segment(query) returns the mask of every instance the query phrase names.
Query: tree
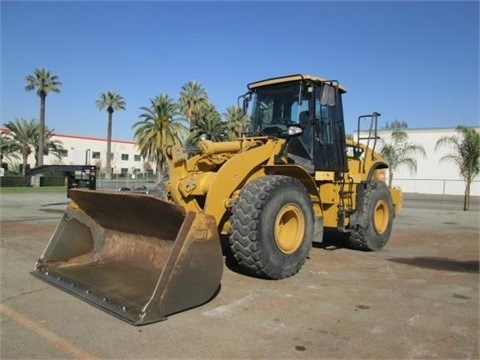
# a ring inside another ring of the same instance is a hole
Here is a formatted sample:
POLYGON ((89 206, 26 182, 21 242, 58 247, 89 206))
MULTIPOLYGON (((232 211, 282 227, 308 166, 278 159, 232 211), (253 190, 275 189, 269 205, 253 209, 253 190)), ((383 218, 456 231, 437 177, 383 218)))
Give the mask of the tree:
POLYGON ((17 144, 13 138, 11 132, 0 132, 0 164, 3 165, 5 159, 7 161, 15 160, 19 158, 17 153, 19 149, 17 144))
POLYGON ((248 115, 244 114, 242 109, 237 106, 231 106, 226 109, 226 113, 224 115, 224 120, 227 124, 228 132, 228 138, 232 140, 242 137, 242 133, 246 131, 248 126, 248 115))
POLYGON ((226 138, 227 128, 227 124, 221 120, 221 116, 220 115, 213 104, 208 104, 202 113, 196 124, 190 129, 191 131, 189 136, 187 140, 187 145, 196 145, 200 139, 203 134, 210 140, 215 141, 224 141, 226 138))
POLYGON ((40 135, 38 141, 39 152, 41 155, 38 160, 38 165, 43 166, 44 143, 45 125, 45 106, 48 93, 59 93, 61 85, 58 76, 52 74, 50 71, 43 68, 36 68, 33 75, 29 75, 25 77, 26 83, 25 90, 28 91, 37 90, 36 93, 40 98, 40 119, 38 132, 40 135))
POLYGON ((194 81, 190 81, 182 86, 180 93, 179 100, 179 105, 181 111, 189 122, 191 131, 193 131, 192 129, 200 118, 202 113, 209 103, 208 97, 206 91, 199 82, 194 81))
POLYGON ((186 120, 180 116, 180 111, 178 105, 167 95, 161 94, 150 100, 150 106, 139 108, 144 112, 139 116, 141 120, 134 123, 132 127, 135 131, 134 138, 141 155, 145 158, 155 161, 156 167, 157 181, 160 182, 162 178, 162 170, 164 166, 166 154, 165 153, 167 145, 180 144, 187 131, 185 124, 186 120))
POLYGON ((111 179, 111 149, 112 127, 112 119, 114 111, 126 110, 125 109, 126 104, 122 96, 112 91, 108 91, 105 93, 101 93, 99 98, 96 102, 96 105, 99 110, 107 109, 106 110, 108 114, 107 137, 107 144, 106 167, 106 179, 111 179))
POLYGON ((406 165, 412 171, 416 171, 417 167, 416 155, 419 154, 426 156, 425 150, 422 145, 415 144, 408 141, 408 134, 404 131, 400 129, 396 129, 392 131, 390 141, 383 139, 381 141, 381 148, 380 153, 389 165, 389 179, 388 186, 391 187, 394 173, 400 166, 406 165))
MULTIPOLYGON (((51 153, 59 159, 61 159, 63 155, 62 151, 64 150, 63 143, 59 140, 53 140, 52 137, 54 134, 54 130, 51 130, 47 127, 45 127, 45 132, 44 136, 45 142, 45 151, 44 155, 51 153)), ((34 149, 35 151, 35 166, 39 166, 40 150, 38 145, 38 141, 39 135, 38 131, 35 131, 34 149)))
POLYGON ((458 167, 461 175, 464 179, 466 183, 464 197, 464 211, 468 211, 470 204, 470 189, 472 181, 480 173, 480 134, 473 128, 461 125, 456 128, 458 135, 446 136, 437 140, 435 150, 439 149, 440 147, 447 146, 451 147, 452 152, 442 157, 439 161, 453 161, 458 167))
MULTIPOLYGON (((19 152, 22 158, 22 174, 25 175, 25 170, 27 166, 29 154, 34 153, 36 161, 34 166, 40 166, 39 163, 40 156, 39 141, 40 136, 39 131, 39 121, 35 119, 26 120, 22 118, 20 119, 15 118, 14 120, 3 125, 9 130, 10 142, 10 147, 19 152)), ((45 150, 54 154, 59 160, 62 156, 63 145, 61 141, 50 139, 54 134, 53 130, 49 130, 46 126, 44 135, 45 143, 45 150)))
POLYGON ((400 130, 409 128, 408 127, 408 125, 405 121, 395 120, 393 122, 389 123, 387 122, 385 125, 385 129, 396 130, 400 130))
POLYGON ((16 117, 14 120, 9 122, 3 125, 10 131, 11 138, 13 139, 15 148, 19 151, 22 158, 22 174, 25 175, 25 171, 27 166, 29 156, 32 152, 36 145, 35 143, 38 139, 38 128, 39 126, 35 119, 27 120, 23 118, 17 119, 16 117))

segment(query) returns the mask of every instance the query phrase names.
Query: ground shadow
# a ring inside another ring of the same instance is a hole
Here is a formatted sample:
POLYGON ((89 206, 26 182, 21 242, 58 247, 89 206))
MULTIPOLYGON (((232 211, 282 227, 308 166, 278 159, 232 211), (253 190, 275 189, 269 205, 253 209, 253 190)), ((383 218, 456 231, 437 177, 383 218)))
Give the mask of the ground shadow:
POLYGON ((412 258, 396 258, 386 259, 389 261, 419 267, 442 271, 452 271, 459 272, 472 273, 479 274, 479 261, 462 261, 454 259, 449 258, 437 257, 414 257, 412 258))
POLYGON ((67 206, 69 202, 67 201, 65 202, 51 203, 42 205, 41 207, 58 206, 67 206))
POLYGON ((314 241, 312 246, 315 248, 322 249, 329 251, 333 251, 348 248, 347 243, 348 233, 342 233, 335 229, 325 228, 323 236, 323 242, 316 242, 314 241))
POLYGON ((229 240, 228 236, 224 235, 220 236, 221 242, 222 252, 225 258, 225 264, 230 271, 243 275, 250 276, 250 277, 255 275, 250 273, 246 270, 247 269, 242 268, 237 262, 234 257, 230 247, 229 240))
POLYGON ((43 205, 38 209, 41 211, 49 213, 63 213, 65 212, 65 208, 68 204, 68 202, 60 202, 58 203, 52 203, 43 205), (62 206, 62 208, 48 208, 55 206, 62 206))

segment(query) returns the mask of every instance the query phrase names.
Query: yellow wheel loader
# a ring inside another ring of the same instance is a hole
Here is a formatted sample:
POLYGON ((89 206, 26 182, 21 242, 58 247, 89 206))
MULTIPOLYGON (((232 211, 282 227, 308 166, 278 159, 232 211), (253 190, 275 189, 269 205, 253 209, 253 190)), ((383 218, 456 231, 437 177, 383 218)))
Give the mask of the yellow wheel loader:
POLYGON ((358 117, 358 129, 364 121, 370 124, 366 136, 358 132, 357 141, 346 140, 341 96, 347 91, 339 82, 308 75, 292 75, 249 83, 247 92, 239 98, 250 118, 248 131, 235 141, 219 142, 201 140, 194 149, 175 146, 167 148, 169 171, 163 198, 142 194, 70 189, 71 202, 44 252, 36 264, 33 274, 134 325, 156 322, 170 315, 208 302, 219 290, 224 264, 220 236, 227 236, 234 258, 246 272, 261 278, 282 279, 296 274, 305 262, 313 241, 322 242, 324 228, 344 232, 350 246, 360 249, 375 251, 382 249, 390 238, 394 216, 401 211, 402 193, 385 185, 385 170, 388 166, 375 150, 378 113, 358 117))

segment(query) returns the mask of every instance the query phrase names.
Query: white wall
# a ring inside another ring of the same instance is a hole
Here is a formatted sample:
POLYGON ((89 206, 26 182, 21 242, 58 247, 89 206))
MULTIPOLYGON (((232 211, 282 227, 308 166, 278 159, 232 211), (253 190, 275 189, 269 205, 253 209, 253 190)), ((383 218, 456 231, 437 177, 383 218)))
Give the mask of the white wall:
MULTIPOLYGON (((459 135, 454 128, 447 129, 406 129, 408 136, 408 141, 417 144, 422 145, 426 153, 425 157, 419 154, 416 156, 417 164, 417 172, 411 172, 407 166, 402 166, 397 169, 393 176, 393 186, 399 187, 405 192, 415 193, 436 194, 463 195, 465 190, 465 183, 456 164, 450 161, 439 161, 444 155, 453 153, 453 150, 447 146, 443 146, 435 152, 435 146, 438 139, 445 136, 459 135)), ((480 181, 478 176, 471 185, 471 195, 480 195, 480 181)), ((388 141, 392 130, 382 130, 377 134, 388 141)), ((378 142, 377 148, 379 151, 381 142, 378 142)))
MULTIPOLYGON (((61 134, 56 134, 50 139, 61 141, 64 149, 68 152, 67 156, 60 159, 51 154, 44 157, 44 165, 60 164, 71 165, 97 165, 97 161, 101 163, 101 172, 105 172, 107 143, 107 139, 61 134), (100 153, 100 159, 93 158, 96 152, 100 153)), ((147 162, 142 157, 138 158, 140 154, 133 141, 113 140, 112 138, 111 149, 113 156, 111 163, 114 174, 120 174, 122 169, 128 169, 128 174, 134 174, 136 169, 140 172, 144 173, 144 164, 147 162), (122 160, 122 154, 128 155, 128 160, 122 160), (137 160, 134 158, 137 154, 137 160)), ((31 154, 28 161, 31 167, 34 167, 35 160, 33 154, 31 154)))
MULTIPOLYGON (((412 174, 406 166, 401 166, 394 175, 393 186, 400 187, 405 192, 415 193, 436 194, 464 195, 465 184, 456 165, 452 162, 444 161, 440 162, 441 157, 453 151, 445 146, 435 152, 435 145, 438 139, 444 136, 451 136, 457 134, 455 128, 448 129, 407 129, 409 141, 422 145, 426 153, 426 157, 417 156, 417 171, 412 174)), ((68 153, 67 157, 58 160, 55 156, 49 155, 44 158, 44 165, 54 164, 83 165, 86 159, 87 164, 96 165, 98 160, 93 158, 93 152, 100 152, 100 159, 103 173, 105 171, 107 139, 71 135, 57 134, 52 137, 53 140, 60 140, 68 153)), ((120 174, 122 168, 128 169, 128 174, 133 174, 135 169, 140 169, 140 173, 144 171, 145 158, 135 162, 134 155, 140 155, 133 141, 112 140, 112 151, 114 157, 111 164, 115 174, 120 174), (128 160, 122 160, 122 154, 128 154, 128 160)), ((471 188, 471 195, 480 196, 480 180, 477 176, 471 188)), ((379 130, 378 135, 382 138, 388 139, 391 134, 391 130, 379 130)), ((30 167, 34 167, 34 156, 32 153, 29 158, 30 167)), ((380 142, 377 146, 377 151, 380 147, 380 142)), ((155 169, 154 163, 150 168, 155 169)), ((361 133, 362 138, 366 133, 361 133)))

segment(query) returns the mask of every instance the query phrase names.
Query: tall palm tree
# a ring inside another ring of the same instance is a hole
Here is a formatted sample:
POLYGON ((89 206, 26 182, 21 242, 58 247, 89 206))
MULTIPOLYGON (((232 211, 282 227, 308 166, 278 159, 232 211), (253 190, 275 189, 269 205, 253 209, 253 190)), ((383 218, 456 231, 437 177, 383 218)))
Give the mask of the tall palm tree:
POLYGON ((452 161, 458 166, 460 173, 464 179, 466 184, 464 196, 464 211, 468 211, 470 204, 470 189, 472 181, 480 173, 480 134, 473 128, 461 125, 456 128, 458 135, 446 136, 437 140, 435 150, 446 145, 452 148, 452 152, 442 157, 439 161, 452 161))
POLYGON ((242 133, 246 131, 248 126, 248 117, 239 106, 231 106, 226 109, 226 113, 224 115, 224 120, 227 124, 228 130, 228 137, 232 140, 241 137, 242 133))
POLYGON ((20 153, 22 158, 22 174, 25 175, 25 171, 27 166, 29 156, 33 151, 36 145, 36 141, 38 140, 38 122, 34 119, 27 120, 23 118, 17 119, 16 117, 14 120, 9 122, 3 125, 10 131, 11 138, 12 138, 14 142, 16 147, 20 153))
POLYGON ((227 123, 222 120, 220 115, 213 104, 208 104, 204 110, 201 116, 194 127, 192 128, 188 139, 186 144, 193 145, 197 144, 200 139, 201 135, 206 135, 209 140, 216 141, 225 141, 227 137, 227 123))
POLYGON ((208 97, 206 91, 199 82, 194 81, 190 81, 183 85, 180 92, 179 101, 180 109, 190 124, 191 130, 199 119, 202 113, 209 102, 208 97))
POLYGON ((38 147, 41 155, 39 158, 38 165, 43 166, 44 143, 45 125, 45 104, 48 93, 59 93, 61 85, 58 76, 52 74, 50 71, 43 68, 36 68, 33 75, 29 75, 25 77, 26 83, 25 90, 28 91, 36 90, 36 94, 40 97, 40 119, 38 132, 40 133, 38 147))
POLYGON ((126 104, 122 96, 112 91, 108 91, 104 93, 101 93, 99 98, 96 102, 96 105, 99 110, 107 109, 106 110, 108 114, 107 137, 107 143, 106 166, 106 179, 111 179, 111 150, 112 128, 112 119, 114 111, 126 110, 125 109, 126 104))
POLYGON ((161 94, 150 100, 150 106, 139 108, 144 112, 138 116, 142 119, 133 124, 132 128, 135 129, 134 137, 140 153, 143 157, 155 161, 156 167, 157 181, 160 182, 162 178, 162 171, 165 161, 165 153, 167 145, 180 144, 187 131, 185 124, 186 120, 180 117, 180 111, 178 105, 167 95, 161 94))
POLYGON ((389 165, 389 179, 388 186, 391 187, 394 173, 399 167, 405 165, 412 171, 416 171, 417 167, 416 155, 419 153, 425 157, 426 153, 422 145, 419 145, 408 141, 408 134, 404 131, 398 128, 392 131, 390 141, 386 141, 385 139, 381 139, 381 148, 380 153, 389 165))

